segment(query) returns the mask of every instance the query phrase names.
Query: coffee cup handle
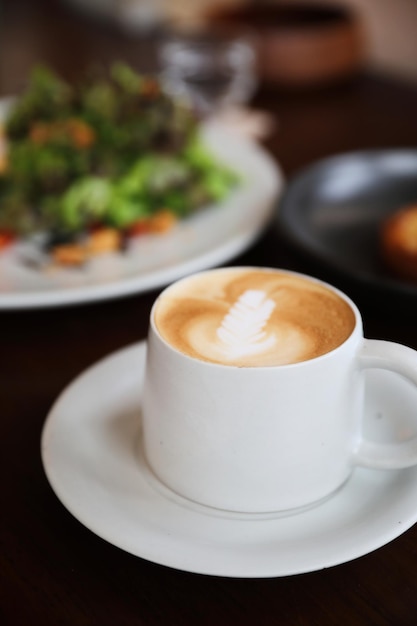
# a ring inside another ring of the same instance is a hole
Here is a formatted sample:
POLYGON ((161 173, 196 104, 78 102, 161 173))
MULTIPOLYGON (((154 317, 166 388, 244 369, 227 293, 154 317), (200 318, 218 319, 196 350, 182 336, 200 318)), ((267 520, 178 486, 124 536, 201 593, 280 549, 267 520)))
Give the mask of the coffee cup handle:
MULTIPOLYGON (((417 387, 417 352, 410 348, 390 341, 364 339, 358 354, 359 368, 364 369, 373 368, 387 370, 398 373, 410 381, 417 387)), ((363 440, 359 444, 354 456, 354 464, 364 467, 382 469, 400 469, 410 467, 417 464, 417 435, 402 442, 390 444, 381 444, 363 440)))

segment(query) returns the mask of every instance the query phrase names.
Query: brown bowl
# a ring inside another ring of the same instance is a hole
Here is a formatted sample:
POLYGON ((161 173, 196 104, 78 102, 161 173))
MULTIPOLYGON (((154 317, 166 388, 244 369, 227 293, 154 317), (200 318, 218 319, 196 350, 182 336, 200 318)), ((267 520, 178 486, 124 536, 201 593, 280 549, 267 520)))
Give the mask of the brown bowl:
POLYGON ((362 26, 357 16, 348 7, 310 4, 253 4, 230 9, 218 10, 210 15, 208 19, 212 26, 233 32, 251 36, 257 50, 259 75, 262 81, 289 86, 306 86, 325 83, 346 78, 358 70, 363 61, 363 39, 362 26))

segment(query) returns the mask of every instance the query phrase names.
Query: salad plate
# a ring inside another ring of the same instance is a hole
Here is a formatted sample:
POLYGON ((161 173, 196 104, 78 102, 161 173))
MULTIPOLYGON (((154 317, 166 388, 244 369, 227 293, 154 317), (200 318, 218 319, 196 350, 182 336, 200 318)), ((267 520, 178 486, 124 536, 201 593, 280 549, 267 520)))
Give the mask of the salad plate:
MULTIPOLYGON (((313 508, 290 516, 262 519, 217 512, 180 498, 150 478, 141 450, 141 384, 144 375, 146 344, 142 342, 125 348, 105 358, 80 375, 58 398, 47 417, 42 434, 41 455, 47 478, 57 496, 70 513, 96 535, 125 551, 143 559, 173 568, 200 574, 249 578, 278 577, 314 571, 344 563, 370 553, 398 537, 417 521, 417 468, 392 471, 356 469, 346 484, 329 499, 313 508)), ((408 382, 389 372, 368 371, 365 416, 366 435, 380 441, 392 440, 392 428, 410 432, 417 427, 415 415, 416 391, 408 382)))
MULTIPOLYGON (((163 286, 187 274, 221 264, 238 255, 251 245, 261 233, 272 217, 275 203, 284 185, 283 176, 280 167, 266 151, 253 141, 239 136, 220 123, 212 123, 202 126, 201 132, 207 146, 217 158, 234 170, 240 177, 239 183, 224 201, 203 208, 191 216, 180 221, 166 234, 148 234, 132 238, 126 251, 110 253, 92 258, 85 266, 74 268, 42 268, 37 261, 36 242, 19 242, 0 252, 0 309, 48 307, 90 302, 134 294, 163 286)), ((8 102, 3 102, 0 115, 5 112, 8 102)))

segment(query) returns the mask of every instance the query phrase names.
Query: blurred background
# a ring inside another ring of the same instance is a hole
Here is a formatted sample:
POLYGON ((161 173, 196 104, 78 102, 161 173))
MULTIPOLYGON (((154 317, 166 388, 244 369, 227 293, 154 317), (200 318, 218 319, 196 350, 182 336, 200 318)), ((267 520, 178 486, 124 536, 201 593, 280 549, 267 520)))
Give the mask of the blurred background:
MULTIPOLYGON (((413 0, 345 0, 345 4, 354 9, 363 21, 367 44, 367 61, 373 69, 400 76, 411 81, 417 81, 417 2, 413 0)), ((326 0, 328 4, 332 0, 326 0)))
POLYGON ((0 35, 0 94, 12 93, 21 88, 35 60, 47 62, 70 78, 90 62, 121 58, 131 61, 141 70, 152 71, 156 68, 156 44, 168 33, 206 28, 213 29, 221 25, 250 31, 255 37, 262 33, 264 42, 275 34, 279 41, 275 48, 269 48, 269 61, 275 69, 260 68, 261 77, 278 84, 320 83, 319 67, 340 56, 345 50, 345 58, 332 73, 342 75, 359 67, 396 77, 417 84, 417 0, 319 0, 302 0, 206 0, 2 0, 0 7, 1 30, 0 35), (321 10, 337 8, 349 16, 348 33, 336 32, 338 20, 325 15, 308 14, 308 6, 321 10), (297 76, 297 56, 304 65, 315 65, 315 69, 310 67, 310 76, 297 76), (319 49, 317 38, 322 41, 329 36, 329 28, 333 29, 333 47, 319 49), (282 9, 298 9, 298 14, 283 17, 282 9), (268 10, 266 19, 258 12, 268 10), (271 13, 271 7, 279 11, 275 14, 271 13), (315 36, 315 44, 307 39, 315 36))

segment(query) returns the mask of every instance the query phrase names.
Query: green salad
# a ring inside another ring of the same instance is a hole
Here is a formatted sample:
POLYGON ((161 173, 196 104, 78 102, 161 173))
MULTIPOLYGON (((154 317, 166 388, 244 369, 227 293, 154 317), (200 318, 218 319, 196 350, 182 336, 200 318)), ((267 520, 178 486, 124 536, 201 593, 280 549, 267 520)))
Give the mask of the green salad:
POLYGON ((200 137, 198 121, 192 112, 164 92, 155 78, 141 75, 124 63, 116 63, 104 72, 95 72, 88 75, 77 85, 70 84, 46 67, 38 67, 33 71, 27 88, 13 104, 5 122, 4 131, 7 149, 0 162, 0 237, 25 237, 39 232, 46 233, 45 245, 52 250, 64 245, 79 245, 100 230, 116 233, 112 246, 118 246, 128 236, 151 231, 159 232, 169 229, 175 221, 189 215, 205 205, 224 199, 238 181, 236 174, 212 155, 200 137))

